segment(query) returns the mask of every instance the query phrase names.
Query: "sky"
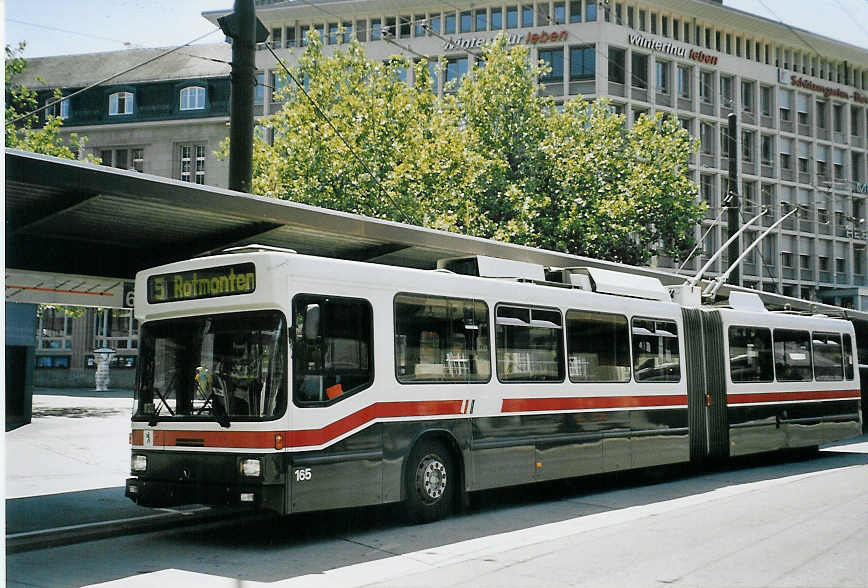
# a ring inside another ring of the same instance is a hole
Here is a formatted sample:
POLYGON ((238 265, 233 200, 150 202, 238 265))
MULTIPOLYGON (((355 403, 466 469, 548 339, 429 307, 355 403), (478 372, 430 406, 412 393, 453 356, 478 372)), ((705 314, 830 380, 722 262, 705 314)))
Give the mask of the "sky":
MULTIPOLYGON (((166 47, 184 44, 217 28, 200 15, 204 11, 231 9, 234 0, 5 0, 5 30, 3 35, 5 44, 16 46, 21 41, 27 42, 24 57, 87 53, 122 49, 126 47, 166 47)), ((724 0, 725 5, 775 20, 868 49, 868 0, 724 0)), ((198 42, 219 42, 224 38, 218 30, 198 42)))

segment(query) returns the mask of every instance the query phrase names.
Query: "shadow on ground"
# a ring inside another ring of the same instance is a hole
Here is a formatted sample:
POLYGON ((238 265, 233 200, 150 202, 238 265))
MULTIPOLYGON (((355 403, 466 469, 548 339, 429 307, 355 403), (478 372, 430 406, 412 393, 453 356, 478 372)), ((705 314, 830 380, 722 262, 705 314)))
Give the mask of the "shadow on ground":
MULTIPOLYGON (((148 557, 135 561, 117 559, 94 567, 90 583, 157 570, 173 568, 214 575, 269 582, 453 543, 604 512, 706 493, 723 487, 845 467, 868 464, 868 454, 840 446, 829 452, 793 452, 749 457, 702 468, 670 467, 595 476, 475 493, 467 510, 443 521, 424 525, 405 525, 398 506, 392 505, 276 517, 254 517, 242 520, 124 538, 133 550, 141 548, 148 557)), ((75 557, 83 548, 92 553, 102 550, 98 541, 85 546, 68 546, 52 550, 55 557, 75 557)), ((14 578, 16 559, 9 560, 10 579, 14 578)))
POLYGON ((103 418, 128 413, 128 410, 109 408, 85 407, 44 407, 34 406, 32 414, 32 418, 49 417, 88 418, 103 418))

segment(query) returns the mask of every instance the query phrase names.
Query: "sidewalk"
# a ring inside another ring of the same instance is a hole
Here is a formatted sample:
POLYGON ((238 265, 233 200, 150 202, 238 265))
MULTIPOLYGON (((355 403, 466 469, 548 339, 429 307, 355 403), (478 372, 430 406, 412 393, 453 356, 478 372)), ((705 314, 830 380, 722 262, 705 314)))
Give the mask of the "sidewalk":
POLYGON ((33 418, 31 423, 6 433, 6 535, 11 535, 60 527, 144 516, 153 513, 152 509, 137 506, 124 496, 124 483, 129 474, 129 434, 133 392, 126 390, 110 390, 105 392, 83 389, 55 389, 35 388, 33 396, 33 418))

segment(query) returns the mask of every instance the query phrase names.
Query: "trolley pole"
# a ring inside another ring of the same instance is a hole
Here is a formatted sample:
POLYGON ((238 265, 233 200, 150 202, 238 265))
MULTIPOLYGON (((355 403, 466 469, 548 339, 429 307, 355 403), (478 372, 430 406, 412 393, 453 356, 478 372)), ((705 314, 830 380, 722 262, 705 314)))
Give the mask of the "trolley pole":
MULTIPOLYGON (((730 238, 738 233, 740 224, 740 203, 738 193, 738 172, 737 131, 737 118, 735 113, 731 112, 728 116, 728 132, 727 141, 729 157, 728 182, 728 187, 726 200, 728 208, 727 215, 727 222, 728 234, 730 238)), ((730 244, 728 250, 728 267, 730 274, 728 282, 734 285, 740 285, 740 270, 733 266, 738 260, 740 253, 740 239, 734 239, 730 244)))
POLYGON ((224 34, 232 39, 231 95, 230 118, 229 188, 236 191, 249 192, 251 188, 254 120, 253 110, 255 77, 255 55, 256 43, 266 41, 268 32, 255 16, 254 0, 235 0, 232 14, 219 18, 218 22, 224 34))

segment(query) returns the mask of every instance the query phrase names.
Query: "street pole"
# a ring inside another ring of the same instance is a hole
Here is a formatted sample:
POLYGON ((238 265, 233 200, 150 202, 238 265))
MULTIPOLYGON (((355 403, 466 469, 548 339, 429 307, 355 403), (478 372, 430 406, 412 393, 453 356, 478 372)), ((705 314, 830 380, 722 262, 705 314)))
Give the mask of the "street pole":
MULTIPOLYGON (((738 193, 738 173, 737 132, 737 120, 735 112, 731 112, 728 116, 728 133, 727 140, 729 159, 727 202, 728 209, 727 216, 728 236, 731 238, 738 233, 740 224, 740 205, 738 193)), ((728 268, 730 272, 729 283, 735 285, 740 285, 740 271, 737 267, 733 267, 740 255, 740 239, 733 239, 728 248, 728 268)))
POLYGON ((253 110, 255 75, 255 57, 256 43, 264 41, 267 37, 267 32, 255 16, 254 0, 235 0, 233 13, 217 20, 224 33, 233 40, 232 47, 230 129, 229 189, 250 193, 252 178, 252 165, 254 118, 253 110))

